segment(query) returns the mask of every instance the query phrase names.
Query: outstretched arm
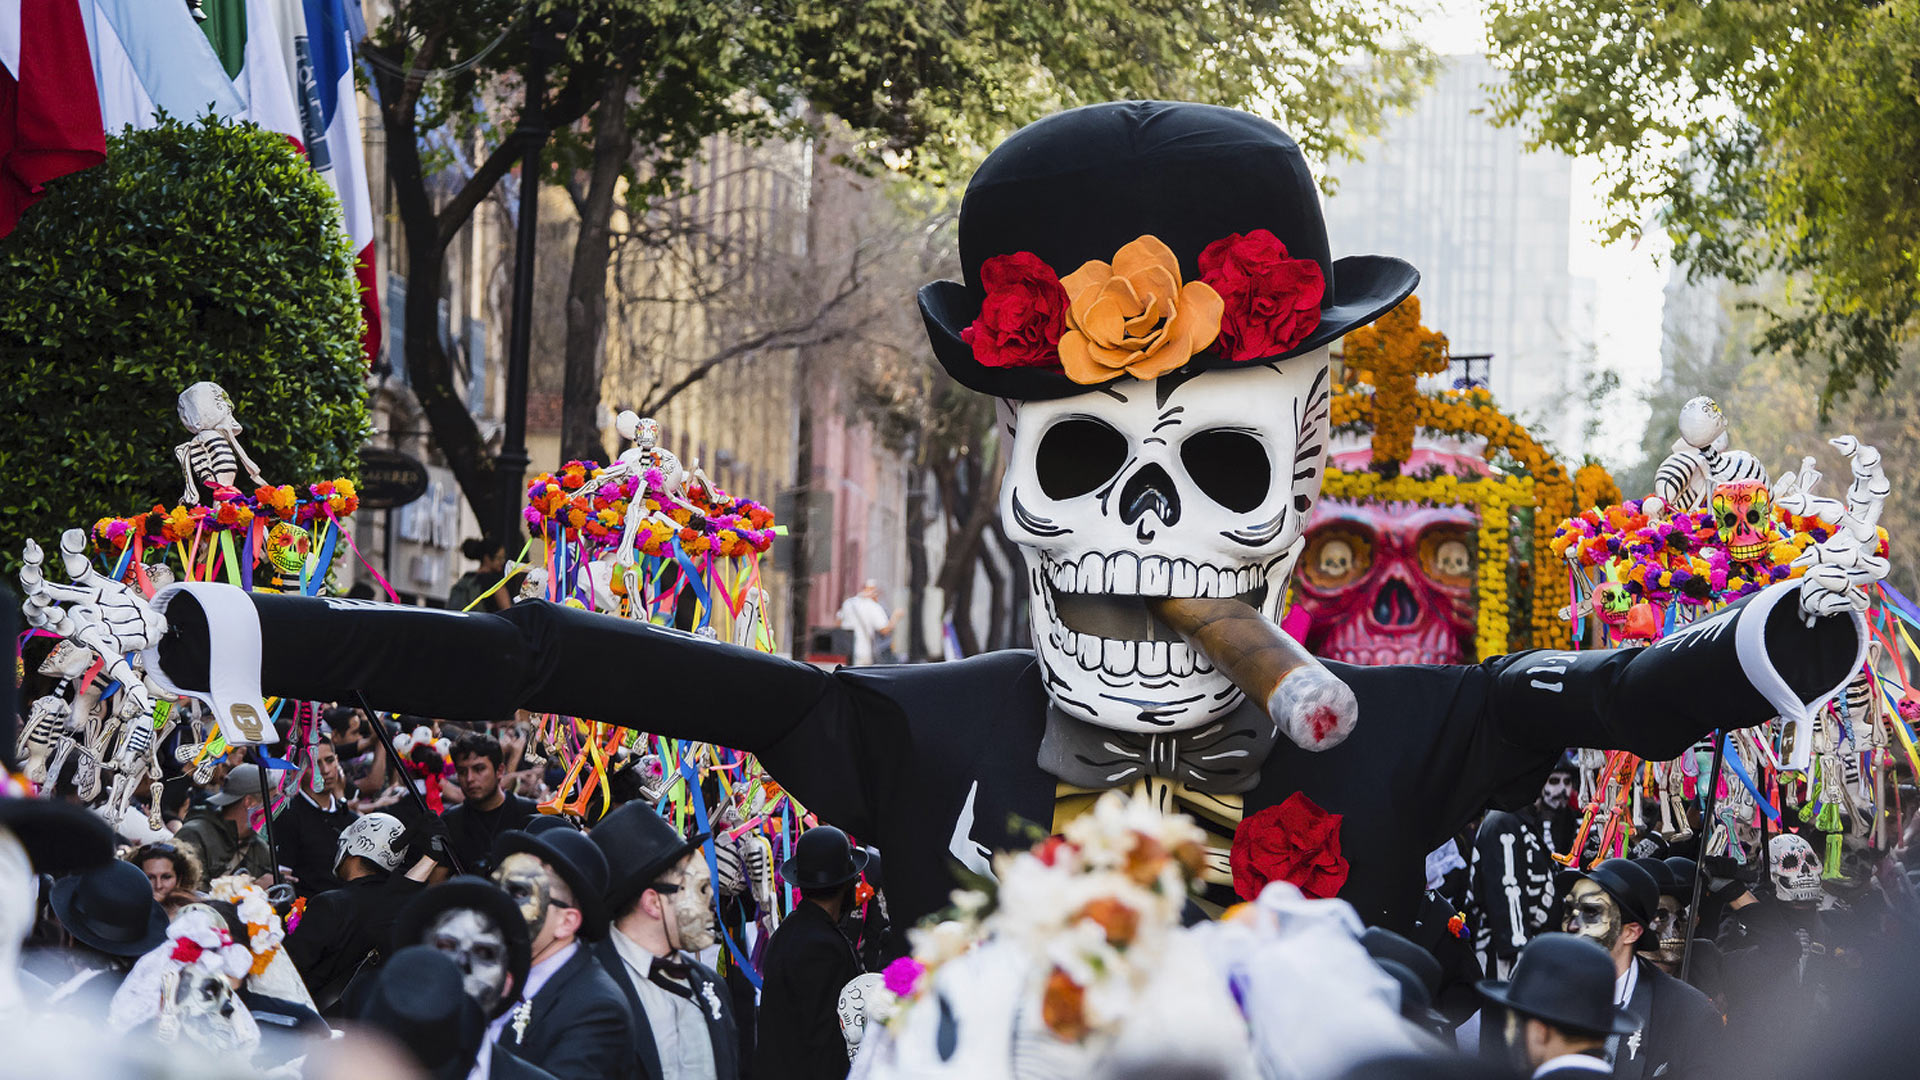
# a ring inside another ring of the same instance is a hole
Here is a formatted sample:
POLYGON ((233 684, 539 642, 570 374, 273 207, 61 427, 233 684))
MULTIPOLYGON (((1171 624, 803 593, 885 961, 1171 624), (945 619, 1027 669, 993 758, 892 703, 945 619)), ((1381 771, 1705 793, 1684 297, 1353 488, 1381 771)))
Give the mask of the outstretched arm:
POLYGON ((1857 614, 1820 616, 1809 627, 1798 602, 1799 582, 1783 582, 1681 629, 1651 647, 1610 650, 1524 652, 1488 661, 1495 675, 1487 707, 1504 739, 1521 746, 1553 754, 1570 745, 1626 750, 1652 760, 1672 759, 1710 731, 1753 727, 1778 715, 1793 720, 1810 715, 1842 688, 1864 660, 1865 629, 1857 614))

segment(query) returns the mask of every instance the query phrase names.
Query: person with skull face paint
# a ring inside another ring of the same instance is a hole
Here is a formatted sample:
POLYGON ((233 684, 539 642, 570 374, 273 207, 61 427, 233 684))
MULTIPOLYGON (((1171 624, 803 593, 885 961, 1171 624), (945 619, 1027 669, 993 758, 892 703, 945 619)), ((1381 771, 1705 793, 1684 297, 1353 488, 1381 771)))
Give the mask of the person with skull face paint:
POLYGON ((497 1046, 563 1080, 595 1080, 634 1077, 634 1019, 621 993, 593 955, 592 945, 608 932, 603 898, 609 881, 609 864, 597 845, 580 832, 562 826, 535 833, 517 830, 500 834, 492 849, 493 879, 518 906, 531 936, 531 962, 519 1005, 493 1019, 471 1080, 485 1080, 489 1055, 497 1046))
POLYGON ((1511 813, 1498 810, 1488 811, 1476 834, 1472 859, 1472 898, 1478 915, 1475 944, 1484 968, 1496 977, 1505 977, 1529 940, 1552 927, 1553 879, 1559 867, 1552 854, 1564 848, 1555 830, 1564 818, 1577 781, 1577 772, 1571 758, 1563 756, 1551 770, 1537 798, 1529 805, 1511 813))
POLYGON ((1822 864, 1816 849, 1802 836, 1789 830, 1769 838, 1766 875, 1751 893, 1734 901, 1722 916, 1717 942, 1722 952, 1730 1037, 1753 1050, 1757 1060, 1790 1052, 1812 1040, 1834 1017, 1834 984, 1842 969, 1833 947, 1832 927, 1823 909, 1822 864))
POLYGON ((1636 1020, 1636 1030, 1608 1041, 1608 1058, 1616 1075, 1632 1078, 1659 1076, 1682 1079, 1710 1075, 1719 1063, 1721 1015, 1702 993, 1650 963, 1643 954, 1656 951, 1660 945, 1654 932, 1660 887, 1644 868, 1627 859, 1608 859, 1589 870, 1567 870, 1558 881, 1565 891, 1564 931, 1590 939, 1606 950, 1615 967, 1614 1004, 1627 1010, 1636 1020))
POLYGON ((937 358, 961 385, 1000 400, 1011 460, 1000 495, 1000 523, 1025 556, 1035 648, 992 652, 952 663, 831 671, 661 627, 529 600, 498 614, 455 613, 348 600, 245 593, 254 619, 209 614, 190 582, 155 595, 169 623, 154 666, 183 689, 235 678, 294 699, 333 699, 359 688, 373 706, 467 720, 505 720, 517 706, 750 751, 810 811, 887 852, 891 909, 905 926, 943 907, 954 884, 952 860, 985 873, 991 852, 1025 846, 1030 826, 1057 830, 1108 788, 1141 788, 1162 805, 1193 810, 1216 833, 1205 876, 1219 901, 1275 876, 1349 900, 1365 921, 1406 931, 1423 896, 1424 856, 1490 804, 1524 805, 1567 745, 1622 749, 1669 761, 1706 732, 1802 715, 1827 701, 1862 663, 1865 625, 1852 606, 1884 564, 1834 565, 1761 591, 1644 649, 1529 651, 1468 665, 1360 667, 1298 659, 1276 627, 1320 483, 1330 425, 1330 348, 1411 295, 1419 274, 1403 260, 1373 254, 1333 259, 1311 167, 1296 143, 1268 119, 1198 104, 1128 101, 1076 108, 1027 125, 989 155, 968 185, 957 228, 963 281, 926 285, 920 303, 937 358), (1198 612, 1224 613, 1270 646, 1256 672, 1192 647, 1212 626, 1198 612), (606 671, 654 675, 644 696, 606 671))
POLYGON ((712 883, 703 847, 706 833, 683 837, 650 806, 635 802, 617 808, 594 826, 589 835, 616 870, 605 896, 614 921, 606 939, 593 947, 598 961, 624 993, 635 1020, 635 1075, 645 1080, 730 1080, 739 1074, 739 1038, 728 987, 720 975, 695 957, 716 941, 712 883))

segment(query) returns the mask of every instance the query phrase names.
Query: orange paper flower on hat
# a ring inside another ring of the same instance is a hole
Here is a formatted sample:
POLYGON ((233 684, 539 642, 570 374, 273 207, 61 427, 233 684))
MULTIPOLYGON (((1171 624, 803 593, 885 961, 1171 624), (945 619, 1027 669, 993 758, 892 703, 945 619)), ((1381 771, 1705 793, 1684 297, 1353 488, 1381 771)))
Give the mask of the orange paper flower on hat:
POLYGON ((1092 259, 1061 281, 1070 299, 1066 330, 1058 346, 1065 374, 1081 385, 1105 382, 1123 373, 1142 379, 1154 378, 1176 369, 1212 343, 1218 334, 1225 305, 1213 287, 1199 281, 1182 283, 1178 259, 1163 241, 1145 235, 1119 249, 1111 265, 1092 259))

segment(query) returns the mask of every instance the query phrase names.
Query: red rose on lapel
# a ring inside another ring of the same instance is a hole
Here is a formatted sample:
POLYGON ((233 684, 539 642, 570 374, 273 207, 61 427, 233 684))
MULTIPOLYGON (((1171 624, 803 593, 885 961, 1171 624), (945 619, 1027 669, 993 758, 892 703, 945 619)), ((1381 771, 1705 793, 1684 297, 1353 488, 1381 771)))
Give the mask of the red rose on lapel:
POLYGON ((1340 834, 1342 815, 1327 812, 1302 793, 1297 792, 1278 805, 1270 806, 1243 820, 1237 828, 1229 856, 1236 894, 1248 901, 1254 901, 1269 881, 1291 882, 1310 898, 1323 899, 1335 897, 1348 878, 1349 862, 1341 855, 1340 834))
POLYGON ((1065 330, 1065 319, 1069 304, 1068 294, 1054 271, 1036 256, 1025 251, 986 259, 979 270, 986 296, 978 318, 960 334, 981 364, 991 367, 1060 367, 1059 342, 1065 330))

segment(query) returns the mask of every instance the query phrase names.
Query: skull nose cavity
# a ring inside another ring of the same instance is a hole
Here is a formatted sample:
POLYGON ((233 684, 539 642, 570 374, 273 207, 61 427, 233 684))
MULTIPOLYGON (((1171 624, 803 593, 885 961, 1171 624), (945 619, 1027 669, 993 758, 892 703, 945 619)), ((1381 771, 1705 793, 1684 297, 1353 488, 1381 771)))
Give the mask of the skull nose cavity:
POLYGON ((1390 580, 1376 592, 1372 608, 1373 622, 1386 627, 1401 627, 1410 626, 1417 622, 1420 614, 1419 602, 1407 585, 1396 578, 1390 580))
POLYGON ((1120 494, 1121 518, 1126 525, 1133 525, 1149 512, 1153 513, 1163 526, 1172 526, 1178 522, 1180 514, 1180 503, 1174 483, 1169 474, 1158 464, 1149 464, 1133 475, 1125 484, 1120 494))

